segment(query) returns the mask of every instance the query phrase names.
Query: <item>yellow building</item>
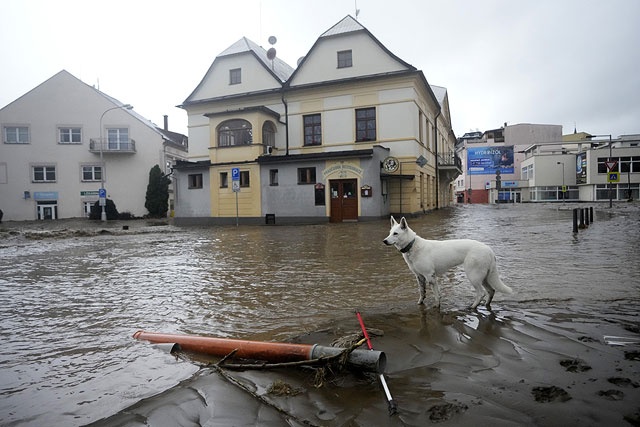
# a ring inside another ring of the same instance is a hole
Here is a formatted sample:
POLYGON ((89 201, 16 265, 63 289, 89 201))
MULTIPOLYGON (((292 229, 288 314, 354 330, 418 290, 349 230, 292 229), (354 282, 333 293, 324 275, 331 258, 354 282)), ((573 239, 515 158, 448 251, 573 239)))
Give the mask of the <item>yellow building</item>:
POLYGON ((274 49, 265 50, 244 37, 217 56, 204 78, 182 105, 189 115, 190 162, 178 162, 176 173, 178 189, 176 215, 177 222, 226 223, 240 219, 245 223, 271 221, 290 223, 376 219, 393 214, 413 215, 448 206, 453 202, 453 180, 461 171, 461 163, 454 150, 455 136, 452 130, 446 89, 429 85, 423 73, 390 52, 366 29, 348 15, 320 36, 295 70, 279 59, 274 49))

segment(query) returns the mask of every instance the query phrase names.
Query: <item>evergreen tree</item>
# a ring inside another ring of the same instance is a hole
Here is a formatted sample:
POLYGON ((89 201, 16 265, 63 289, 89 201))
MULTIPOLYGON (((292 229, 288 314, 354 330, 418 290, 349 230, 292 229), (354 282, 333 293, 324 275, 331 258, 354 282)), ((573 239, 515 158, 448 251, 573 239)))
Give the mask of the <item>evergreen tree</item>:
MULTIPOLYGON (((119 217, 119 213, 114 202, 110 199, 106 199, 105 211, 107 220, 117 220, 119 217)), ((102 206, 100 206, 99 201, 96 201, 91 208, 89 219, 96 220, 101 220, 102 206)))
POLYGON ((159 166, 157 164, 151 168, 149 175, 149 182, 147 187, 145 207, 148 211, 150 217, 157 218, 161 218, 166 217, 168 209, 169 188, 170 180, 167 176, 163 174, 159 166))

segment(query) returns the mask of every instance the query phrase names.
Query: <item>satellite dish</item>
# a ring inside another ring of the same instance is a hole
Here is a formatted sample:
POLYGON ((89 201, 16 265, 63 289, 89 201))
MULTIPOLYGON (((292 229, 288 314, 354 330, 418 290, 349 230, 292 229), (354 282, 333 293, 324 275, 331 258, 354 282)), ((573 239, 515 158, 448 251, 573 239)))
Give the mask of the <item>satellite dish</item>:
POLYGON ((270 36, 268 39, 268 42, 272 45, 276 44, 277 40, 278 39, 274 36, 270 36))
POLYGON ((300 65, 303 61, 305 58, 306 57, 302 56, 297 60, 297 66, 301 66, 300 65))
POLYGON ((269 60, 273 60, 276 56, 276 49, 272 47, 273 48, 268 49, 267 53, 267 57, 269 60))

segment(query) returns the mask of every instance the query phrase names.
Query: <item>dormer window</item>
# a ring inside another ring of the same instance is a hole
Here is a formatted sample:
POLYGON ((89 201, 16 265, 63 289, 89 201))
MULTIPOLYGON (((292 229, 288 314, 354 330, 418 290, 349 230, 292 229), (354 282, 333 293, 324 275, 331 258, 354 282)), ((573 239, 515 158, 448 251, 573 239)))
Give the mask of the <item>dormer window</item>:
POLYGON ((350 50, 344 50, 346 51, 341 51, 337 52, 337 68, 343 68, 352 67, 353 63, 352 62, 352 51, 350 50))
POLYGON ((241 82, 241 70, 242 69, 239 68, 235 69, 231 69, 229 73, 230 79, 230 85, 240 84, 241 82))

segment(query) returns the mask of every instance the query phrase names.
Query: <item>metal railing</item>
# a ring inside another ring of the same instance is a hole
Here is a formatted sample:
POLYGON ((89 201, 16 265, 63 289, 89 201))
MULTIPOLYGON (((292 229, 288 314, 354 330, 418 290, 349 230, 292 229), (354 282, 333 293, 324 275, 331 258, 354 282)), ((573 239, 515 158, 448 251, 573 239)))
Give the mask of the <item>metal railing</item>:
POLYGON ((458 155, 455 152, 451 151, 450 152, 440 153, 438 155, 438 166, 448 166, 455 167, 462 170, 462 161, 458 155))
POLYGON ((90 144, 89 148, 90 152, 95 153, 135 153, 136 151, 135 140, 131 139, 124 141, 110 141, 106 138, 101 141, 99 137, 94 139, 90 139, 90 144))

